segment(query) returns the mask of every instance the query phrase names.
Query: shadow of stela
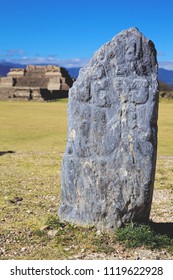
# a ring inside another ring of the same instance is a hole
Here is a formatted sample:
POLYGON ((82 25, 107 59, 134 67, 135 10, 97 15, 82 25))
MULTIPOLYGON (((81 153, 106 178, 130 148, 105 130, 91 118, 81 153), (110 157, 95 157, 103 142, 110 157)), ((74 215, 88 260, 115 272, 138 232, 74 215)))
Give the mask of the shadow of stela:
POLYGON ((151 222, 151 226, 152 228, 155 232, 160 234, 170 236, 168 237, 173 238, 173 223, 165 222, 167 223, 161 223, 151 222))
POLYGON ((16 152, 14 151, 8 150, 10 151, 0 151, 0 156, 2 156, 6 154, 12 154, 16 152))

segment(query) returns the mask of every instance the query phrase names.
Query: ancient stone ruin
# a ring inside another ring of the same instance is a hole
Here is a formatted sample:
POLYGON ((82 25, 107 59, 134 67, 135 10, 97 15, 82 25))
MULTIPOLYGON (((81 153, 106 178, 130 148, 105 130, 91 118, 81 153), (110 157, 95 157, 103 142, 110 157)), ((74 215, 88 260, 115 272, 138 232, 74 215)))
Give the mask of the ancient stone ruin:
POLYGON ((102 46, 94 55, 86 67, 81 70, 78 78, 70 90, 68 109, 68 138, 67 145, 63 160, 62 173, 62 188, 61 203, 59 209, 59 215, 60 219, 76 223, 80 225, 93 225, 102 230, 109 230, 122 226, 125 222, 138 221, 148 221, 152 200, 156 161, 157 139, 158 96, 157 65, 155 45, 134 27, 120 33, 109 42, 102 46))
POLYGON ((68 96, 68 91, 71 86, 73 82, 67 71, 63 68, 56 66, 49 65, 47 66, 39 66, 29 65, 25 69, 15 68, 11 69, 7 76, 0 79, 0 100, 35 100, 39 101, 48 100, 52 100, 68 96))

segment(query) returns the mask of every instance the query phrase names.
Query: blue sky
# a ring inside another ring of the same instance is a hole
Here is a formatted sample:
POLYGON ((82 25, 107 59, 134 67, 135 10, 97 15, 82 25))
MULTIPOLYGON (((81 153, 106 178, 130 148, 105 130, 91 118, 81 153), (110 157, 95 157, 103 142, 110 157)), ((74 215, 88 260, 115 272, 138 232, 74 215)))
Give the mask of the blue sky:
POLYGON ((173 0, 147 0, 143 1, 135 0, 73 0, 14 0, 1 0, 0 7, 0 62, 2 60, 27 64, 38 63, 55 63, 67 67, 76 67, 85 65, 92 55, 100 46, 108 41, 118 33, 123 30, 135 26, 148 38, 154 42, 158 53, 159 66, 168 69, 173 69, 173 22, 172 18, 173 8, 173 0))

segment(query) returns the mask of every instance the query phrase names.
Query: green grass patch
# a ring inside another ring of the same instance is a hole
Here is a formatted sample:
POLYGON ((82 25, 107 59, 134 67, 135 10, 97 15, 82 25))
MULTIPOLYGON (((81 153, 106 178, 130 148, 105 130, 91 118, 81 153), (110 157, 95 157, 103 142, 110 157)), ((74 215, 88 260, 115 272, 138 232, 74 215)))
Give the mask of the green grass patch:
POLYGON ((57 229, 63 228, 65 227, 65 223, 61 222, 58 216, 54 216, 52 215, 50 216, 49 216, 46 222, 46 225, 50 227, 50 228, 57 229))
POLYGON ((142 246, 150 249, 154 249, 167 248, 173 253, 173 239, 168 236, 165 234, 163 235, 158 233, 154 231, 150 225, 143 224, 139 224, 135 223, 136 224, 129 224, 122 228, 117 229, 116 232, 116 240, 123 243, 124 244, 129 248, 133 248, 140 247, 142 246))
POLYGON ((66 249, 70 248, 68 251, 69 256, 72 254, 79 252, 77 251, 79 250, 84 252, 90 250, 88 251, 96 252, 111 253, 115 250, 114 249, 111 245, 110 238, 110 234, 102 233, 100 231, 99 235, 98 232, 96 228, 92 226, 93 227, 82 227, 66 222, 61 222, 57 216, 52 215, 47 218, 46 225, 52 230, 56 230, 56 245, 61 247, 62 250, 66 251, 66 249))

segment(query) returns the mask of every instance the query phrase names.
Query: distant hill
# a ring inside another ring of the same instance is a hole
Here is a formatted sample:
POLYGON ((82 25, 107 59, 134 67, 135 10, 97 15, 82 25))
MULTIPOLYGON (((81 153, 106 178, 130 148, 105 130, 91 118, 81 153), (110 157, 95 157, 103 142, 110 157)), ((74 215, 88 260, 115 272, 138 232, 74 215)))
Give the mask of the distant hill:
POLYGON ((12 67, 13 68, 25 68, 26 66, 27 65, 16 64, 3 61, 4 62, 0 62, 0 76, 5 77, 12 67))
POLYGON ((6 75, 9 71, 9 66, 4 65, 0 65, 0 76, 6 76, 6 75))
MULTIPOLYGON (((161 68, 159 68, 158 75, 159 80, 167 84, 172 85, 173 85, 173 70, 168 70, 161 68)), ((22 65, 18 64, 10 63, 3 61, 4 62, 0 62, 0 75, 2 76, 6 76, 8 72, 9 72, 11 68, 25 68, 26 66, 27 65, 22 65)), ((71 77, 76 79, 77 78, 79 73, 80 67, 74 67, 72 68, 66 68, 71 77)))
POLYGON ((71 77, 76 79, 78 77, 80 69, 82 68, 79 67, 75 67, 77 68, 66 68, 66 69, 70 75, 71 77))
POLYGON ((161 68, 159 68, 158 75, 159 80, 167 84, 172 85, 173 85, 173 70, 168 70, 161 68))

